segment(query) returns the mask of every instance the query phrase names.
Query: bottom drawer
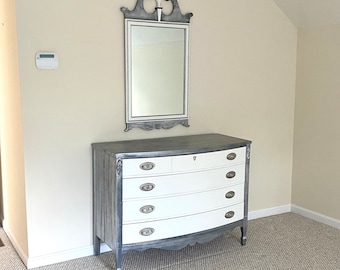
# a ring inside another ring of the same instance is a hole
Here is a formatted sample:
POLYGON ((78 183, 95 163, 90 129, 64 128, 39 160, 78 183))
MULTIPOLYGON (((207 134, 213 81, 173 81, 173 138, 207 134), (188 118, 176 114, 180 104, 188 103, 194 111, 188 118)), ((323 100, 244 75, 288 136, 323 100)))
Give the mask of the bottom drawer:
POLYGON ((190 234, 210 229, 228 224, 243 219, 244 215, 244 204, 242 203, 233 206, 203 213, 183 217, 157 221, 140 223, 127 225, 123 225, 123 229, 122 233, 123 238, 122 240, 123 244, 130 244, 163 239, 190 234))

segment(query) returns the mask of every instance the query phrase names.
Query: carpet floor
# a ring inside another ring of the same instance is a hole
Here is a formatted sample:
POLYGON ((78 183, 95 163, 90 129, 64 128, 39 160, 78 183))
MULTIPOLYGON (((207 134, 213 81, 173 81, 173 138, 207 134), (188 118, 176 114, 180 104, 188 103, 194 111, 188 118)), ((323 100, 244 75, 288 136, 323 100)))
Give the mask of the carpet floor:
MULTIPOLYGON (((340 270, 340 230, 328 226, 292 213, 289 213, 255 220, 249 222, 246 246, 241 246, 239 241, 240 230, 236 229, 223 235, 208 243, 190 246, 178 251, 172 251, 153 249, 142 252, 128 252, 123 257, 123 270, 193 270, 197 269, 218 270, 226 269, 231 270, 340 270)), ((37 268, 37 270, 114 270, 114 258, 112 253, 105 253, 98 256, 92 256, 37 268)), ((3 230, 0 228, 0 238, 6 246, 0 247, 0 270, 21 270, 25 269, 3 230)))

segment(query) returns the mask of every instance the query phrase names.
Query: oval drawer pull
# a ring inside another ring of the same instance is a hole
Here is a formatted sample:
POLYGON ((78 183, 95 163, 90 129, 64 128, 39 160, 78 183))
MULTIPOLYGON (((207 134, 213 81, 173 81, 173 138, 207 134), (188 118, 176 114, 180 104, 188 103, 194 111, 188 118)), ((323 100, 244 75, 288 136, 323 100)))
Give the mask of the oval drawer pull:
POLYGON ((237 156, 236 153, 230 153, 227 155, 227 159, 230 160, 234 160, 236 157, 237 156))
POLYGON ((227 199, 230 199, 234 197, 235 196, 235 192, 234 191, 230 191, 226 193, 225 196, 227 199))
POLYGON ((225 218, 229 219, 233 217, 235 213, 234 211, 230 211, 225 214, 225 218))
POLYGON ((141 206, 140 211, 141 213, 146 214, 152 213, 155 209, 155 206, 151 205, 146 205, 142 207, 141 206))
POLYGON ((140 190, 145 191, 150 191, 154 189, 155 188, 155 184, 151 183, 144 183, 146 184, 142 184, 140 187, 140 190))
POLYGON ((141 164, 140 165, 140 169, 148 171, 148 170, 152 170, 155 166, 155 164, 151 162, 145 162, 141 164))
POLYGON ((149 236, 153 234, 155 230, 152 228, 145 228, 139 231, 140 235, 145 236, 149 236))
POLYGON ((236 176, 236 172, 234 171, 230 171, 226 174, 226 178, 230 179, 235 177, 236 176))

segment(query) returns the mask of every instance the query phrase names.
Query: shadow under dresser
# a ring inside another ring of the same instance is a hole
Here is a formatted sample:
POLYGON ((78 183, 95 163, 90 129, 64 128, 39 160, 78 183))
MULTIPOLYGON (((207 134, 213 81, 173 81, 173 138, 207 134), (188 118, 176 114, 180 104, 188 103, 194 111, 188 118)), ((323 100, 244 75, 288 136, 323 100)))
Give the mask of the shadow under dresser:
POLYGON ((245 246, 248 217, 248 194, 250 149, 251 141, 219 134, 205 134, 185 136, 139 140, 97 143, 92 144, 93 154, 94 208, 94 255, 100 254, 100 243, 105 242, 116 255, 116 270, 122 270, 122 253, 132 250, 142 251, 150 248, 171 249, 180 249, 186 246, 210 241, 227 231, 237 227, 241 228, 241 244, 245 246))

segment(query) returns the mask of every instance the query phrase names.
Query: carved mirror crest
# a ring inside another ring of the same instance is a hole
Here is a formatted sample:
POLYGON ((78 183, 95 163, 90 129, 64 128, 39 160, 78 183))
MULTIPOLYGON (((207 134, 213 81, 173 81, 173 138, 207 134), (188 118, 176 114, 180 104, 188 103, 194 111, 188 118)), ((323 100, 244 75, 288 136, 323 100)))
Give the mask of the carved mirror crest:
POLYGON ((124 13, 125 21, 125 54, 126 86, 126 132, 134 128, 141 128, 145 130, 160 129, 168 129, 180 124, 189 128, 188 119, 188 71, 189 51, 188 47, 189 37, 189 23, 193 13, 182 14, 179 7, 177 0, 170 0, 173 8, 170 14, 163 13, 162 0, 156 0, 156 6, 154 12, 150 13, 146 12, 144 8, 144 0, 137 0, 135 8, 131 11, 124 7, 120 9, 124 13))

